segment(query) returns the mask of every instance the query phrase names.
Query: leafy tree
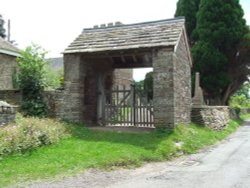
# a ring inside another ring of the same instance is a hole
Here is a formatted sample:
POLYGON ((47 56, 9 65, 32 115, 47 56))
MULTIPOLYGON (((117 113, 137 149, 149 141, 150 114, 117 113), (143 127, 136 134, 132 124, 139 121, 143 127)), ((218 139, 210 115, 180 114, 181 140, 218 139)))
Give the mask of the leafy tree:
POLYGON ((49 64, 46 64, 44 68, 45 68, 45 76, 46 90, 57 89, 62 88, 63 84, 63 68, 60 69, 56 71, 53 70, 49 64))
POLYGON ((193 47, 192 52, 194 63, 193 72, 201 72, 201 85, 205 92, 206 98, 210 98, 213 104, 227 104, 231 95, 247 80, 247 76, 250 72, 247 68, 250 59, 246 55, 250 48, 246 45, 249 41, 247 38, 249 31, 243 18, 244 13, 240 5, 238 0, 229 0, 225 2, 224 0, 201 0, 199 10, 197 14, 197 20, 195 32, 197 35, 197 41, 193 47))
POLYGON ((196 26, 196 16, 197 12, 199 9, 200 0, 179 0, 177 3, 177 8, 175 13, 175 17, 181 16, 185 16, 186 22, 187 35, 188 35, 190 42, 192 45, 195 41, 195 35, 193 32, 196 26))
POLYGON ((22 90, 23 96, 21 108, 25 115, 30 116, 45 116, 47 112, 47 106, 43 98, 43 94, 42 94, 46 84, 45 79, 45 67, 47 63, 45 59, 45 55, 46 53, 40 46, 32 44, 32 45, 27 47, 24 51, 21 51, 21 57, 18 58, 18 64, 19 72, 18 76, 20 89, 22 90))
POLYGON ((244 84, 243 84, 239 90, 235 92, 237 93, 234 94, 234 96, 239 96, 244 95, 246 99, 250 101, 249 90, 250 92, 250 83, 249 82, 244 84))
POLYGON ((6 36, 5 32, 6 32, 4 28, 4 24, 5 22, 3 18, 2 19, 2 15, 0 15, 0 37, 5 38, 6 36))

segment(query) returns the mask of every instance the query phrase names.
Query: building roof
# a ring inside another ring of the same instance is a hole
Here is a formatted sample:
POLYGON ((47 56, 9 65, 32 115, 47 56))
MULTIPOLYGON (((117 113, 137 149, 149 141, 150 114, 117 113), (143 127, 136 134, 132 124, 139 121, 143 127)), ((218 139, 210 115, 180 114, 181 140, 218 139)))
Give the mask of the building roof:
POLYGON ((109 26, 105 28, 102 24, 101 27, 97 27, 84 29, 82 33, 65 49, 64 53, 81 53, 100 52, 105 51, 124 50, 129 49, 148 48, 152 47, 175 46, 178 42, 178 40, 184 28, 185 20, 183 16, 178 18, 148 22, 125 25, 114 25, 109 24, 109 26))
POLYGON ((16 57, 20 56, 20 50, 12 44, 10 42, 6 41, 1 37, 0 38, 0 53, 7 54, 7 55, 16 56, 16 57))

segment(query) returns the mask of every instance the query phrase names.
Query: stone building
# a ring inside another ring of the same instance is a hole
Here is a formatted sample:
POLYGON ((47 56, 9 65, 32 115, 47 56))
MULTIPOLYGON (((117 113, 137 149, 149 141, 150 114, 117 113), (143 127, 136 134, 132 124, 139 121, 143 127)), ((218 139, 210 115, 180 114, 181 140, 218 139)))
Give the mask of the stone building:
POLYGON ((191 99, 191 69, 192 63, 185 28, 185 22, 184 18, 176 18, 172 19, 125 25, 114 25, 109 23, 107 27, 103 26, 86 29, 65 49, 64 54, 65 86, 64 101, 64 112, 62 116, 66 119, 81 122, 85 122, 95 124, 102 118, 103 105, 102 100, 104 92, 112 86, 112 79, 114 70, 121 68, 132 68, 153 67, 154 91, 153 103, 154 123, 155 127, 168 129, 179 123, 190 123, 191 99))
POLYGON ((17 60, 16 60, 19 55, 19 49, 18 49, 13 45, 0 37, 0 90, 9 90, 13 89, 13 85, 12 78, 14 73, 15 73, 17 65, 17 60))

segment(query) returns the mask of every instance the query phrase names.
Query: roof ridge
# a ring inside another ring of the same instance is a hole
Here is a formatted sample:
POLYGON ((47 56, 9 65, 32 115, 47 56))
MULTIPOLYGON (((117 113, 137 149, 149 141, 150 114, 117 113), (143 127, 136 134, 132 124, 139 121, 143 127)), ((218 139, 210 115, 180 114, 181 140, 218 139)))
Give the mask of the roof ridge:
POLYGON ((84 28, 82 32, 82 33, 85 32, 92 32, 105 30, 110 29, 112 29, 126 27, 135 26, 139 26, 151 24, 164 23, 168 22, 168 23, 185 22, 185 18, 184 16, 180 16, 178 17, 167 19, 165 19, 153 21, 142 22, 129 24, 125 24, 109 26, 105 27, 91 28, 84 28))

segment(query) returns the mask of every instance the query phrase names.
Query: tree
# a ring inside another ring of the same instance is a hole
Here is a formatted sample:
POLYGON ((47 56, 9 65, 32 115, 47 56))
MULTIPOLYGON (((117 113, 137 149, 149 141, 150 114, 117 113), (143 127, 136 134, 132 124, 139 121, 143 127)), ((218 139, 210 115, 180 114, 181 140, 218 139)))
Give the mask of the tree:
POLYGON ((18 59, 18 67, 19 71, 18 78, 19 86, 23 93, 21 108, 25 115, 30 116, 45 116, 47 112, 47 106, 43 98, 43 94, 42 94, 46 84, 45 79, 45 67, 47 63, 45 59, 45 55, 46 53, 40 46, 32 44, 32 45, 27 47, 24 51, 21 51, 21 55, 18 59))
POLYGON ((239 90, 235 92, 234 96, 239 96, 244 95, 247 100, 250 101, 249 90, 250 92, 250 83, 248 82, 246 83, 245 83, 241 86, 239 90))
POLYGON ((6 36, 5 32, 6 32, 4 28, 4 22, 5 24, 4 18, 3 20, 1 13, 0 15, 0 37, 5 38, 6 36))
POLYGON ((62 79, 63 81, 63 68, 60 69, 56 71, 52 69, 50 65, 48 64, 46 64, 45 69, 45 76, 46 90, 57 89, 62 88, 63 86, 62 79))
POLYGON ((175 13, 175 17, 181 16, 185 16, 186 21, 186 25, 187 33, 189 39, 190 44, 193 44, 195 41, 195 35, 193 32, 196 27, 196 16, 197 12, 199 9, 200 0, 179 0, 177 3, 177 8, 175 13))
POLYGON ((250 59, 246 59, 246 51, 249 52, 250 46, 246 46, 246 42, 249 31, 246 26, 246 22, 243 18, 244 13, 238 0, 229 0, 225 2, 224 0, 201 0, 199 10, 197 14, 197 22, 195 32, 199 38, 192 49, 192 53, 194 62, 193 72, 201 72, 201 85, 205 92, 207 98, 211 99, 214 104, 227 104, 231 95, 247 80, 247 76, 249 73, 247 66, 250 59))

